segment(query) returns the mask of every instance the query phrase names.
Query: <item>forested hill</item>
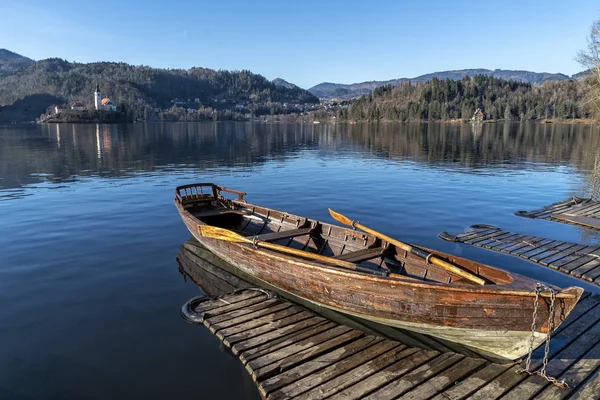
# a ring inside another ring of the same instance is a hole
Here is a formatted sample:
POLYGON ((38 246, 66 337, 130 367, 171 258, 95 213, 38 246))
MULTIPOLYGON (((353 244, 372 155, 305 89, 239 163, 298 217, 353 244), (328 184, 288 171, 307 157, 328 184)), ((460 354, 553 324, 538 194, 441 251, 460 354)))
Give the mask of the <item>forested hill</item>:
POLYGON ((346 99, 355 98, 367 94, 376 88, 387 85, 396 86, 403 82, 409 81, 414 82, 425 82, 434 78, 445 79, 459 80, 467 76, 484 75, 515 81, 540 84, 549 81, 553 81, 570 80, 569 76, 559 73, 540 73, 528 71, 514 70, 502 70, 498 69, 494 70, 482 69, 465 69, 461 70, 444 71, 427 74, 411 78, 402 78, 385 81, 369 81, 360 83, 346 84, 323 82, 307 90, 319 98, 341 98, 346 99))
POLYGON ((85 64, 68 62, 61 59, 49 59, 39 61, 20 71, 0 77, 0 120, 33 120, 53 104, 68 104, 74 101, 81 101, 89 108, 93 108, 93 91, 98 83, 103 94, 109 96, 117 104, 127 111, 131 118, 145 119, 156 108, 169 108, 178 102, 185 103, 199 99, 201 106, 234 107, 236 103, 255 104, 262 106, 272 103, 291 103, 295 104, 318 103, 318 99, 307 91, 298 87, 290 88, 274 84, 262 76, 248 71, 219 71, 203 68, 194 68, 186 70, 157 69, 145 66, 135 66, 123 63, 102 62, 85 64))
POLYGON ((0 76, 18 71, 34 63, 35 61, 23 56, 5 49, 0 49, 0 76))
POLYGON ((428 121, 459 119, 470 119, 477 108, 483 109, 486 119, 523 120, 542 118, 573 118, 588 117, 589 111, 583 103, 581 89, 577 82, 572 80, 545 83, 541 85, 534 85, 524 82, 509 81, 491 76, 477 75, 475 77, 456 80, 434 78, 425 83, 410 84, 406 82, 394 87, 390 85, 377 88, 370 94, 360 97, 347 109, 340 111, 339 118, 375 121, 379 120, 428 121))

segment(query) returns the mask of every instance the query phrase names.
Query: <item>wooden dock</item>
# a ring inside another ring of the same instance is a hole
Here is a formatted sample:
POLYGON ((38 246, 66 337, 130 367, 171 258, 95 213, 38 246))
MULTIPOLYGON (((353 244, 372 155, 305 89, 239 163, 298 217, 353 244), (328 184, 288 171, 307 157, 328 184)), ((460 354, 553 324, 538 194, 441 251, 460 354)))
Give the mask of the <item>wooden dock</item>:
POLYGON ((600 202, 585 198, 574 197, 560 202, 559 202, 531 211, 516 211, 515 215, 529 218, 542 219, 558 222, 582 226, 594 229, 600 229, 600 202))
POLYGON ((472 245, 510 254, 524 258, 536 263, 600 285, 600 244, 588 246, 575 243, 567 242, 540 237, 504 231, 499 228, 487 225, 474 225, 466 232, 455 236, 444 232, 440 233, 439 237, 445 240, 472 245))
MULTIPOLYGON (((202 323, 234 354, 238 356, 265 399, 398 399, 490 399, 494 398, 519 399, 592 399, 600 396, 600 296, 587 295, 554 334, 549 355, 548 374, 566 380, 570 388, 558 388, 539 376, 517 373, 518 365, 493 363, 484 359, 411 347, 401 342, 382 338, 330 321, 294 304, 280 299, 263 290, 243 289, 236 293, 214 298, 200 298, 185 306, 185 314, 196 323, 202 323)), ((538 348, 533 355, 533 368, 540 368, 544 348, 538 348)))
MULTIPOLYGON (((185 305, 182 311, 193 322, 202 324, 218 337, 225 347, 238 357, 254 380, 262 397, 266 399, 393 399, 518 399, 600 399, 600 296, 585 293, 576 308, 552 335, 547 374, 567 381, 569 388, 559 388, 538 376, 515 372, 520 367, 513 363, 495 363, 487 359, 444 350, 443 343, 436 349, 417 347, 402 340, 402 335, 395 340, 331 320, 305 307, 281 298, 268 291, 250 288, 245 280, 231 277, 227 270, 209 269, 222 262, 208 253, 195 260, 200 267, 194 268, 192 249, 199 250, 189 241, 179 252, 180 271, 208 290, 218 290, 226 279, 225 288, 244 287, 235 293, 196 299, 185 305)), ((532 366, 537 369, 542 365, 543 347, 533 352, 532 366)))

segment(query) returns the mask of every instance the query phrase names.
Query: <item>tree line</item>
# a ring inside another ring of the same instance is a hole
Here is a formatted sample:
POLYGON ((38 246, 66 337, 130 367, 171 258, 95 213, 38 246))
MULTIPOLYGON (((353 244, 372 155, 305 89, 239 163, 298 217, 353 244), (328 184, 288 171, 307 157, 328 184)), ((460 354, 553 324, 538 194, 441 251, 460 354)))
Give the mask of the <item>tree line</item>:
POLYGON ((376 121, 380 120, 409 121, 440 121, 470 119, 478 108, 484 112, 486 119, 514 121, 555 118, 563 119, 590 117, 591 110, 582 103, 583 89, 581 83, 571 80, 546 82, 541 85, 502 79, 486 75, 477 75, 472 78, 468 77, 458 80, 434 78, 424 83, 404 82, 397 86, 388 85, 376 88, 370 94, 362 96, 349 107, 338 110, 338 118, 343 119, 376 121))
POLYGON ((129 119, 145 119, 157 109, 170 109, 174 100, 185 101, 199 99, 201 105, 224 108, 231 107, 238 102, 262 104, 271 103, 286 103, 307 104, 318 103, 318 99, 307 91, 297 87, 289 88, 276 85, 262 76, 246 70, 238 71, 214 70, 205 68, 177 69, 162 69, 111 62, 84 63, 73 63, 58 58, 39 61, 32 65, 15 73, 0 77, 0 119, 7 119, 6 113, 10 111, 16 116, 33 119, 53 104, 69 104, 75 101, 83 102, 89 110, 93 108, 93 91, 98 83, 103 95, 107 95, 126 112, 129 119))

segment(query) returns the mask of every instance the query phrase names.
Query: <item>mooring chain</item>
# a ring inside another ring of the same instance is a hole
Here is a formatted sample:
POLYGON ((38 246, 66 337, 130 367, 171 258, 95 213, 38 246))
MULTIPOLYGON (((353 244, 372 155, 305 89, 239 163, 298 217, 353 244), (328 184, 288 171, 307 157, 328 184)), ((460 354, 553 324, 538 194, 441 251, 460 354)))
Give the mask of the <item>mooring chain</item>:
POLYGON ((537 283, 535 289, 535 300, 533 312, 533 318, 531 328, 531 334, 529 350, 524 369, 520 368, 515 371, 518 373, 527 373, 530 375, 536 374, 544 378, 548 381, 557 386, 563 388, 568 388, 568 386, 564 379, 559 380, 546 374, 546 369, 548 364, 550 347, 551 335, 554 328, 554 316, 556 296, 557 291, 540 283, 537 283), (545 341, 544 354, 542 366, 538 371, 530 371, 532 353, 534 349, 535 333, 539 299, 542 291, 550 291, 550 303, 548 321, 548 333, 545 341))

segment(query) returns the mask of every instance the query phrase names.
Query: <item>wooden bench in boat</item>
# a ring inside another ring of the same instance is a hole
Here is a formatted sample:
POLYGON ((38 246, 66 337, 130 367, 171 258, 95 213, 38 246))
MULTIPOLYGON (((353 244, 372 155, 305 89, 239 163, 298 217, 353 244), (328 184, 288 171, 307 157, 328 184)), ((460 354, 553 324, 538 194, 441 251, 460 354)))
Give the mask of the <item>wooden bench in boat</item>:
POLYGON ((314 228, 309 227, 307 228, 302 228, 287 230, 259 235, 253 237, 260 241, 267 242, 271 242, 284 239, 287 239, 300 236, 308 235, 313 232, 314 228))
POLYGON ((351 252, 336 256, 334 258, 354 263, 365 261, 384 256, 391 251, 389 247, 374 247, 351 252))

